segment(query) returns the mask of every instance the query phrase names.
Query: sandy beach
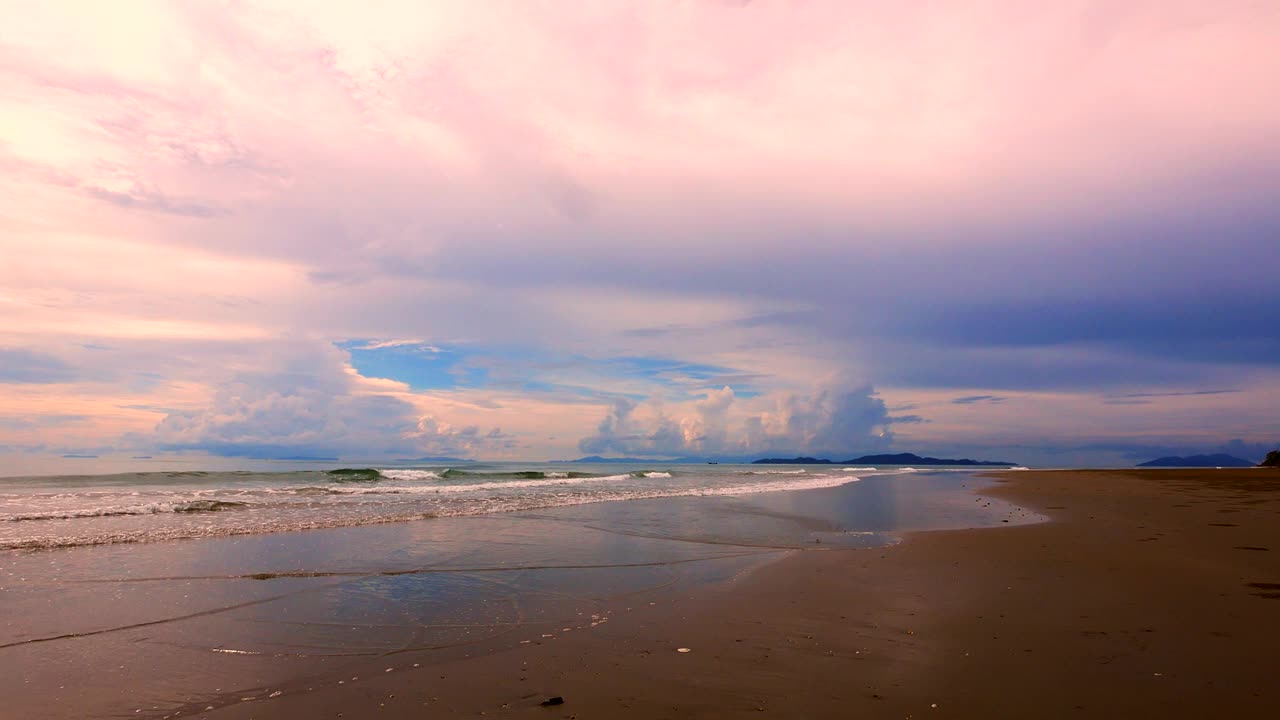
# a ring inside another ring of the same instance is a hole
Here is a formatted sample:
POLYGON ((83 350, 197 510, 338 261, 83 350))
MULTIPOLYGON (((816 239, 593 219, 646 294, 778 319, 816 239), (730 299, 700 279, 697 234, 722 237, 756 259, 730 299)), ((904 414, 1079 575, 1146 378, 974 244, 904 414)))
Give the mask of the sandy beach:
MULTIPOLYGON (((667 609, 679 598, 716 596, 733 581, 796 551, 887 547, 903 532, 1039 522, 1043 517, 978 491, 992 483, 965 471, 831 473, 825 468, 774 470, 721 466, 711 473, 696 467, 612 477, 509 479, 511 468, 498 468, 498 476, 429 477, 419 486, 382 482, 295 506, 293 484, 325 482, 323 474, 203 476, 178 476, 53 479, 68 486, 33 496, 29 503, 93 503, 95 514, 61 519, 12 522, 8 530, 47 546, 0 551, 0 667, 0 692, 13 716, 74 719, 127 716, 160 719, 244 708, 250 715, 287 715, 310 695, 364 712, 364 684, 376 674, 421 684, 428 669, 552 645, 571 634, 598 637, 606 646, 584 652, 601 657, 615 641, 606 631, 611 623, 640 610, 667 609), (499 485, 497 502, 507 504, 516 492, 531 485, 548 508, 260 533, 256 512, 288 529, 300 518, 385 519, 388 505, 401 515, 407 489, 435 504, 436 490, 475 484, 477 478, 499 485), (117 495, 171 498, 163 507, 184 503, 196 492, 248 499, 260 503, 216 512, 114 515, 117 495), (687 494, 620 501, 606 499, 627 483, 643 483, 687 494), (600 502, 579 503, 580 495, 563 493, 576 482, 578 493, 606 485, 600 502), (743 482, 763 485, 765 492, 742 492, 743 482), (140 530, 153 533, 151 541, 129 542, 140 530), (96 543, 105 529, 116 542, 96 543)), ((493 683, 485 671, 468 671, 479 686, 493 683)), ((488 690, 467 696, 484 704, 494 695, 488 690)))
POLYGON ((1280 595, 1280 473, 1266 470, 1121 471, 1005 472, 991 493, 1052 517, 1049 523, 992 529, 914 533, 900 545, 876 550, 802 551, 701 592, 620 608, 605 625, 478 657, 359 678, 296 695, 234 705, 208 714, 217 718, 516 716, 557 718, 822 717, 1272 717, 1280 697, 1273 678, 1280 626, 1275 620, 1280 595), (555 696, 564 704, 541 706, 555 696))
POLYGON ((1280 92, 1280 0, 859 2, 850 0, 470 1, 207 0, 115 2, 0 0, 0 714, 0 720, 630 719, 825 718, 1280 718, 1280 92))

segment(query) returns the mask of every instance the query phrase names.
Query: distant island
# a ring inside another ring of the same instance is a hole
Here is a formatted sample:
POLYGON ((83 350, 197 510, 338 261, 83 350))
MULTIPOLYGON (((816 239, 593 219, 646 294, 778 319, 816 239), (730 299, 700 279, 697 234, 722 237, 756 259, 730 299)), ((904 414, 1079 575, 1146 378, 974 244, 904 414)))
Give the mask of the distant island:
POLYGON ((836 462, 830 460, 807 457, 783 458, 767 458, 754 461, 752 464, 839 464, 844 465, 867 464, 892 465, 998 466, 1013 466, 1017 463, 1002 461, 981 461, 969 459, 950 459, 918 456, 912 453, 900 453, 896 454, 887 454, 867 455, 848 460, 836 462))
POLYGON ((652 458, 610 458, 592 455, 572 460, 552 460, 551 463, 618 463, 635 464, 656 463, 680 463, 682 460, 656 460, 652 458))
POLYGON ((1018 463, 1003 461, 983 461, 968 459, 951 459, 928 457, 923 457, 910 453, 902 453, 898 454, 866 455, 846 462, 850 464, 858 464, 863 463, 872 464, 909 465, 947 465, 970 466, 1014 466, 1018 463))
POLYGON ((770 458, 754 459, 750 457, 728 456, 662 458, 606 457, 594 455, 571 460, 552 460, 551 463, 603 463, 641 465, 648 464, 804 464, 822 465, 837 464, 843 465, 860 464, 909 465, 985 466, 1001 467, 1018 465, 1012 462, 924 457, 910 453, 869 455, 841 461, 805 456, 786 458, 770 458))
POLYGON ((1264 460, 1259 465, 1259 467, 1273 467, 1280 468, 1280 450, 1274 450, 1269 452, 1264 460))
POLYGON ((65 454, 61 457, 71 459, 95 459, 100 456, 93 454, 65 454))
POLYGON ((1184 467, 1188 468, 1211 467, 1254 467, 1254 462, 1226 454, 1218 453, 1187 456, 1170 456, 1162 457, 1146 462, 1137 464, 1136 467, 1184 467))

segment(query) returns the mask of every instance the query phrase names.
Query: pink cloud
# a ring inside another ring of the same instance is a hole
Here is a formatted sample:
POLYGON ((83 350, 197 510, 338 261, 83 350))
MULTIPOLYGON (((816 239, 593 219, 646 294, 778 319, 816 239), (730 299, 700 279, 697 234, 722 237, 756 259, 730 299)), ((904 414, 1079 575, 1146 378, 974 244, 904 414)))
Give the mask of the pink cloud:
MULTIPOLYGON (((0 345, 54 354, 106 338, 128 345, 127 359, 180 357, 182 364, 149 360, 183 378, 182 402, 212 391, 222 362, 266 365, 275 340, 375 337, 515 345, 591 357, 679 354, 758 377, 777 398, 813 394, 814 377, 875 366, 860 359, 888 345, 862 339, 876 328, 883 297, 911 295, 896 278, 927 274, 931 291, 973 283, 957 269, 983 248, 1003 247, 985 295, 1012 306, 1030 296, 1068 303, 1086 288, 1119 287, 1155 253, 1142 241, 1116 251, 1114 235, 1080 230, 1121 217, 1140 223, 1192 209, 1201 220, 1265 205, 1280 187, 1280 95, 1266 91, 1280 73, 1280 7, 1268 2, 1063 2, 405 3, 377 8, 345 3, 38 4, 10 13, 0 63, 0 345), (1092 284, 1065 270, 1020 276, 1007 268, 1075 265, 1103 255, 1092 284), (758 317, 848 318, 841 337, 804 321, 749 324, 758 317), (203 360, 192 344, 233 342, 249 349, 203 360), (885 258, 879 277, 842 277, 885 258), (822 281, 778 269, 820 269, 822 281), (686 327, 678 337, 645 329, 686 327), (1069 223, 1074 233, 1041 232, 1069 223)), ((1183 291, 1187 275, 1150 273, 1122 299, 1183 291)), ((680 417, 718 433, 731 410, 758 416, 767 409, 739 400, 724 415, 683 408, 680 417)), ((557 424, 557 434, 588 431, 596 419, 557 424)), ((543 424, 555 409, 530 401, 543 424)))

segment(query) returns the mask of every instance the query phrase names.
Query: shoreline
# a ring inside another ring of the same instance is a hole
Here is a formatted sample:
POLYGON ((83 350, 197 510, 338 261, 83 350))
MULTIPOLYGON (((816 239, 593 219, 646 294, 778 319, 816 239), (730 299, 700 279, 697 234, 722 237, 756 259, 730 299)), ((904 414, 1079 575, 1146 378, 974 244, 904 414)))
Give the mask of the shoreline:
POLYGON ((558 508, 627 501, 722 496, 737 497, 838 487, 865 478, 893 476, 916 470, 895 468, 854 475, 829 469, 775 471, 726 466, 712 473, 680 471, 673 480, 672 472, 599 466, 571 473, 522 467, 490 468, 481 471, 448 469, 344 469, 314 473, 147 473, 113 476, 65 476, 43 485, 32 478, 0 478, 0 552, 207 539, 346 528, 458 517, 492 517, 507 514, 556 512, 558 508))
MULTIPOLYGON (((880 547, 909 529, 990 526, 1038 519, 994 497, 975 504, 973 474, 920 474, 870 476, 832 488, 735 496, 679 497, 568 505, 547 510, 184 541, 86 546, 52 551, 9 551, 1 585, 0 663, 20 670, 0 676, 0 692, 19 715, 74 718, 128 715, 144 718, 208 716, 245 709, 249 717, 289 715, 296 704, 337 689, 341 706, 374 674, 423 680, 420 670, 559 643, 572 636, 603 638, 604 649, 585 650, 590 654, 608 653, 612 624, 691 597, 699 597, 790 550, 880 547)), ((484 683, 485 672, 467 672, 484 683)))
POLYGON ((1268 716, 1280 700, 1271 671, 1280 632, 1274 618, 1280 583, 1274 552, 1280 552, 1280 473, 1251 470, 988 472, 999 484, 981 491, 1051 516, 1049 523, 985 529, 915 532, 896 546, 866 550, 796 551, 729 582, 616 614, 608 625, 505 651, 275 699, 234 705, 207 714, 208 718, 378 717, 464 716, 533 717, 847 717, 1161 717, 1268 716), (565 704, 542 708, 540 701, 561 696, 565 704))

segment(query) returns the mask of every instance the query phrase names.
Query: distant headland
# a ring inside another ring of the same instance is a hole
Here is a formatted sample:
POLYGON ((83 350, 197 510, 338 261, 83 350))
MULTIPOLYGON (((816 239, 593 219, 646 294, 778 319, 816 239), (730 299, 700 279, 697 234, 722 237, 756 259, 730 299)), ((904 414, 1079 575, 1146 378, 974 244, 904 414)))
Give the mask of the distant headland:
POLYGON ((670 460, 661 460, 638 458, 611 458, 594 455, 571 460, 552 460, 551 463, 616 463, 639 464, 659 462, 679 463, 687 461, 682 459, 670 460))
POLYGON ((720 456, 710 457, 684 457, 663 459, 624 457, 617 458, 594 455, 571 460, 550 461, 554 463, 607 463, 640 464, 664 463, 673 464, 721 464, 831 464, 850 465, 854 464, 907 465, 985 466, 1001 467, 1018 465, 1017 463, 1000 461, 982 461, 967 459, 950 459, 919 456, 911 453, 869 455, 841 461, 805 456, 786 458, 761 458, 720 456))
POLYGON ((1193 468, 1216 467, 1252 467, 1256 464, 1251 461, 1222 453, 1185 456, 1170 456, 1162 457, 1136 465, 1138 467, 1172 467, 1193 468))
POLYGON ((860 464, 883 465, 913 465, 978 466, 1015 466, 1016 463, 1004 461, 983 461, 968 459, 955 459, 924 457, 910 453, 900 453, 896 454, 886 454, 866 455, 848 460, 838 461, 808 457, 782 458, 767 458, 756 460, 751 464, 832 464, 851 465, 860 464))
POLYGON ((1280 450, 1274 450, 1269 452, 1264 460, 1259 465, 1259 467, 1271 467, 1280 468, 1280 450))

